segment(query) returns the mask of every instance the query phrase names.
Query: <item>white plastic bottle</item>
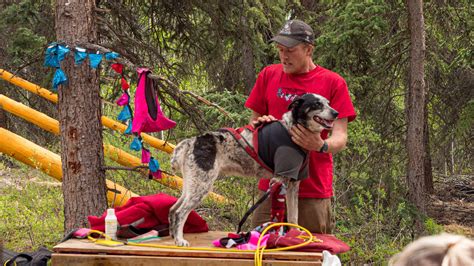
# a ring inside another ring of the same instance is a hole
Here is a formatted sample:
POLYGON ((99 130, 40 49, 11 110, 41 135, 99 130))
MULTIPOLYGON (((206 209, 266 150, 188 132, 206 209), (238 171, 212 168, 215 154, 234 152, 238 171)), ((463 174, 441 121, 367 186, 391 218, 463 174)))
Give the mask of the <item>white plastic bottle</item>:
POLYGON ((115 240, 117 239, 116 234, 118 226, 118 223, 117 218, 115 215, 115 211, 113 208, 109 208, 108 210, 107 208, 107 215, 105 219, 105 234, 110 237, 110 238, 115 240))

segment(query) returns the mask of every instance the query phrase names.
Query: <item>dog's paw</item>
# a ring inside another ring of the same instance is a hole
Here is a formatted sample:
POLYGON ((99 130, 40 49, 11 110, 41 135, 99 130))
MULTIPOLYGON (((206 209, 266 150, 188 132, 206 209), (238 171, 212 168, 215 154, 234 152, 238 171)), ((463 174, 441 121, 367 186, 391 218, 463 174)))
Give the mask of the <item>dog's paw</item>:
POLYGON ((175 239, 175 242, 176 246, 181 247, 186 247, 190 246, 188 241, 184 239, 175 239))

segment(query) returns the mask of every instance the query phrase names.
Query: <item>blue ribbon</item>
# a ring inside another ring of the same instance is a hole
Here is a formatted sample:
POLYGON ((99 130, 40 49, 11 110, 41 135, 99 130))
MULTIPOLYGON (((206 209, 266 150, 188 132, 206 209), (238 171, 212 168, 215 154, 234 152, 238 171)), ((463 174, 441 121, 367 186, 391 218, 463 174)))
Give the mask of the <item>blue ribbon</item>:
POLYGON ((155 158, 151 157, 149 164, 149 168, 151 172, 156 172, 160 169, 160 165, 158 161, 155 158))
POLYGON ((130 135, 132 132, 132 123, 131 120, 123 134, 128 135, 130 135))
POLYGON ((53 42, 47 47, 45 55, 44 66, 54 67, 55 68, 60 67, 59 61, 57 55, 58 46, 57 43, 53 42))
POLYGON ((60 45, 54 42, 48 46, 46 50, 45 57, 44 66, 54 67, 55 68, 60 67, 60 63, 70 51, 67 47, 60 45))
POLYGON ((59 45, 55 42, 53 42, 47 47, 45 55, 44 65, 47 66, 56 68, 56 70, 53 79, 53 90, 57 91, 58 86, 67 82, 67 78, 64 72, 60 68, 60 62, 64 60, 65 56, 70 52, 69 48, 67 46, 59 45))
POLYGON ((92 68, 97 69, 102 60, 103 55, 101 54, 93 54, 91 53, 87 56, 89 56, 89 61, 90 65, 92 68))
POLYGON ((139 138, 137 137, 135 137, 132 142, 130 146, 130 148, 131 150, 140 151, 142 147, 142 144, 139 138))
POLYGON ((76 47, 75 50, 75 57, 74 55, 75 60, 75 64, 77 65, 81 65, 86 58, 87 58, 87 54, 85 49, 78 47, 76 47))
POLYGON ((61 45, 58 45, 57 50, 57 54, 58 60, 59 62, 63 61, 66 55, 70 52, 69 47, 68 49, 66 45, 66 47, 61 45))
POLYGON ((57 91, 58 86, 67 82, 67 78, 64 72, 58 67, 55 72, 53 79, 53 90, 56 91, 57 91))
POLYGON ((111 60, 115 59, 119 57, 119 54, 115 52, 108 52, 104 54, 106 55, 105 56, 106 60, 111 60))
POLYGON ((131 112, 128 105, 127 106, 126 104, 120 113, 117 118, 118 120, 123 122, 131 118, 131 112))

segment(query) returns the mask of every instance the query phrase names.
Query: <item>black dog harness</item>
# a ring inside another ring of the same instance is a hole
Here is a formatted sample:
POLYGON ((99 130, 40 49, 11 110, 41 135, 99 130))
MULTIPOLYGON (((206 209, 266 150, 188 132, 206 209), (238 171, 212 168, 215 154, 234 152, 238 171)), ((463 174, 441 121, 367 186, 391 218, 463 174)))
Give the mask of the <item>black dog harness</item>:
POLYGON ((280 176, 288 177, 294 180, 301 180, 307 177, 308 171, 308 154, 291 140, 291 137, 286 129, 280 121, 274 121, 262 124, 254 128, 250 125, 235 129, 233 128, 222 128, 221 130, 229 132, 239 144, 258 164, 271 173, 280 176), (252 133, 252 142, 253 146, 249 144, 240 134, 247 129, 252 133), (298 164, 300 161, 304 162, 299 167, 298 164))
POLYGON ((233 137, 246 152, 250 156, 260 165, 269 172, 273 174, 273 169, 266 164, 262 161, 258 154, 258 131, 266 124, 262 124, 254 128, 252 125, 247 125, 236 129, 232 128, 222 128, 219 130, 230 132, 233 137), (252 132, 252 138, 253 148, 241 134, 245 129, 247 129, 252 132))
MULTIPOLYGON (((263 123, 256 127, 249 125, 236 129, 232 128, 223 128, 219 131, 226 131, 230 133, 239 144, 256 162, 273 175, 275 169, 280 167, 275 164, 274 157, 280 145, 287 146, 287 158, 280 158, 276 160, 276 163, 286 164, 282 167, 291 171, 281 171, 279 169, 277 174, 289 177, 295 180, 299 180, 307 177, 308 169, 308 158, 307 153, 291 141, 291 138, 281 122, 275 124, 276 120, 268 123, 263 123), (247 128, 252 134, 252 138, 253 148, 241 134, 247 128), (295 157, 303 157, 304 161, 299 169, 290 166, 295 159, 292 155, 295 157), (260 142, 267 148, 259 145, 260 142), (260 155, 263 155, 263 159, 260 155)), ((279 198, 283 201, 276 204, 277 200, 272 200, 272 208, 270 221, 282 221, 284 217, 285 197, 280 191, 281 183, 274 183, 264 194, 245 214, 239 223, 236 232, 239 234, 244 223, 252 212, 271 195, 275 199, 279 198)))

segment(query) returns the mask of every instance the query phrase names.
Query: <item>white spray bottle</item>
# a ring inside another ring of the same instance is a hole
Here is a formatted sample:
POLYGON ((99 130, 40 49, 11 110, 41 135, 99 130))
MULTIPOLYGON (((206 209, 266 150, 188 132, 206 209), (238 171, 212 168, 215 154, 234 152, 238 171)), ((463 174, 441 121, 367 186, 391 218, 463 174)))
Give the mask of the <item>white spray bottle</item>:
POLYGON ((112 239, 115 240, 117 239, 116 234, 118 226, 118 221, 116 216, 115 215, 115 211, 113 208, 109 208, 108 210, 107 208, 107 215, 105 219, 105 234, 112 239))

